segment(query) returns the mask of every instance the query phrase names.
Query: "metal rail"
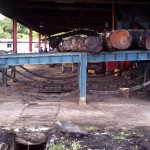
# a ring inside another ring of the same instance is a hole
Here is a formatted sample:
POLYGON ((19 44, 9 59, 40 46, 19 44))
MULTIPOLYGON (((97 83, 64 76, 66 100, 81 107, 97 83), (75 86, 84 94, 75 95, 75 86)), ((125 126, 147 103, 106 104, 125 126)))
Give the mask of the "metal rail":
MULTIPOLYGON (((118 61, 137 61, 150 60, 150 51, 144 50, 140 51, 132 50, 128 51, 108 52, 100 52, 99 54, 91 53, 85 53, 73 52, 67 53, 69 52, 59 53, 53 53, 33 54, 18 54, 4 55, 0 56, 0 66, 6 74, 7 72, 7 68, 9 68, 9 66, 23 65, 26 64, 48 64, 67 63, 79 63, 80 67, 79 68, 79 79, 80 99, 79 103, 86 103, 86 82, 87 78, 86 74, 87 68, 87 63, 90 62, 99 62, 118 61)), ((7 85, 7 77, 4 73, 2 77, 3 83, 5 85, 7 85)))

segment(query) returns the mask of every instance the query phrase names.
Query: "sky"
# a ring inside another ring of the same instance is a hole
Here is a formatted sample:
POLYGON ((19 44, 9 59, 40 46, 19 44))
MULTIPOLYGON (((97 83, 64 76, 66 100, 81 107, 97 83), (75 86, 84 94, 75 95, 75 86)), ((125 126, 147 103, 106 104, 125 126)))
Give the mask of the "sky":
POLYGON ((0 15, 0 20, 4 19, 5 15, 4 17, 1 13, 0 15))

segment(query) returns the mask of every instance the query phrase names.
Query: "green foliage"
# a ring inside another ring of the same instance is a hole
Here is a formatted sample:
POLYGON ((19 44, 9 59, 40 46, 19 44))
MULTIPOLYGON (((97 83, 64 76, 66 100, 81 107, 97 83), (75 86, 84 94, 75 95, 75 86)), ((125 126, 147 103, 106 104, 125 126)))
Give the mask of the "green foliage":
POLYGON ((127 130, 123 131, 122 131, 119 136, 115 137, 116 140, 125 140, 127 136, 128 136, 130 135, 125 132, 127 130))
MULTIPOLYGON (((12 38, 13 34, 13 24, 12 20, 6 17, 4 19, 0 20, 0 38, 6 38, 4 39, 12 38)), ((18 23, 17 26, 17 38, 20 39, 29 39, 29 29, 23 25, 18 23)), ((38 37, 38 33, 34 31, 33 32, 33 39, 37 39, 38 37)))
POLYGON ((57 144, 52 144, 49 149, 50 150, 65 150, 65 146, 61 143, 57 144))
POLYGON ((34 31, 32 33, 33 35, 33 39, 38 39, 38 33, 34 31))
POLYGON ((93 131, 97 129, 96 127, 92 126, 88 126, 84 127, 84 130, 89 131, 93 131))
POLYGON ((2 20, 0 20, 0 38, 12 38, 12 26, 11 19, 5 18, 2 20))
POLYGON ((79 141, 73 141, 71 144, 71 149, 74 150, 80 150, 81 149, 81 145, 79 141))

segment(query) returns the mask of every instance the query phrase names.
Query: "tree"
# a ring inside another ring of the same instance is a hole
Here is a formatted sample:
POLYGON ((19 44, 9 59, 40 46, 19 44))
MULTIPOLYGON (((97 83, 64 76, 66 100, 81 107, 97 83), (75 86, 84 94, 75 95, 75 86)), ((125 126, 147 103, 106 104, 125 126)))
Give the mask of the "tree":
MULTIPOLYGON (((4 39, 8 38, 12 38, 13 34, 13 26, 12 19, 10 19, 6 17, 4 19, 0 20, 0 38, 6 38, 4 39)), ((29 29, 23 25, 19 23, 17 25, 17 35, 18 39, 29 39, 29 29)), ((33 39, 37 39, 38 37, 38 33, 34 31, 33 32, 33 39)))
POLYGON ((0 38, 12 38, 12 20, 8 18, 5 17, 3 20, 0 20, 0 38))

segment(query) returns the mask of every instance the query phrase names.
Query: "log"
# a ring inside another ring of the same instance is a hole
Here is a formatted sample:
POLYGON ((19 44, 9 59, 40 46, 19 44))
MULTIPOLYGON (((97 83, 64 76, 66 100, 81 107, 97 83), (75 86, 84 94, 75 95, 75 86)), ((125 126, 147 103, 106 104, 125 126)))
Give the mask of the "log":
POLYGON ((104 32, 102 36, 103 36, 103 47, 104 51, 113 51, 114 48, 113 47, 110 41, 110 36, 111 32, 104 32))
POLYGON ((150 32, 146 30, 143 30, 136 29, 132 30, 129 30, 129 32, 131 35, 133 39, 132 42, 132 46, 131 44, 130 49, 136 49, 141 50, 145 49, 150 50, 150 32))
POLYGON ((136 22, 131 22, 130 25, 130 29, 134 29, 129 31, 132 35, 133 39, 132 48, 135 49, 133 48, 140 49, 146 49, 150 50, 150 35, 149 31, 146 31, 144 27, 138 23, 136 22))
POLYGON ((110 41, 113 47, 119 49, 124 50, 129 48, 132 42, 132 37, 130 33, 129 34, 128 30, 120 29, 122 30, 117 30, 112 32, 112 34, 110 34, 110 41))
POLYGON ((96 52, 97 53, 101 51, 103 47, 103 40, 101 36, 90 36, 86 38, 84 42, 84 46, 87 50, 89 52, 96 52))
POLYGON ((66 40, 63 42, 61 47, 58 48, 62 51, 76 51, 83 52, 81 51, 88 52, 100 52, 102 50, 103 46, 103 38, 100 36, 93 36, 83 37, 77 36, 73 36, 71 37, 67 40, 66 40))
POLYGON ((83 37, 77 36, 73 36, 70 38, 72 46, 71 47, 73 51, 86 51, 85 47, 84 46, 84 42, 85 38, 83 37))

